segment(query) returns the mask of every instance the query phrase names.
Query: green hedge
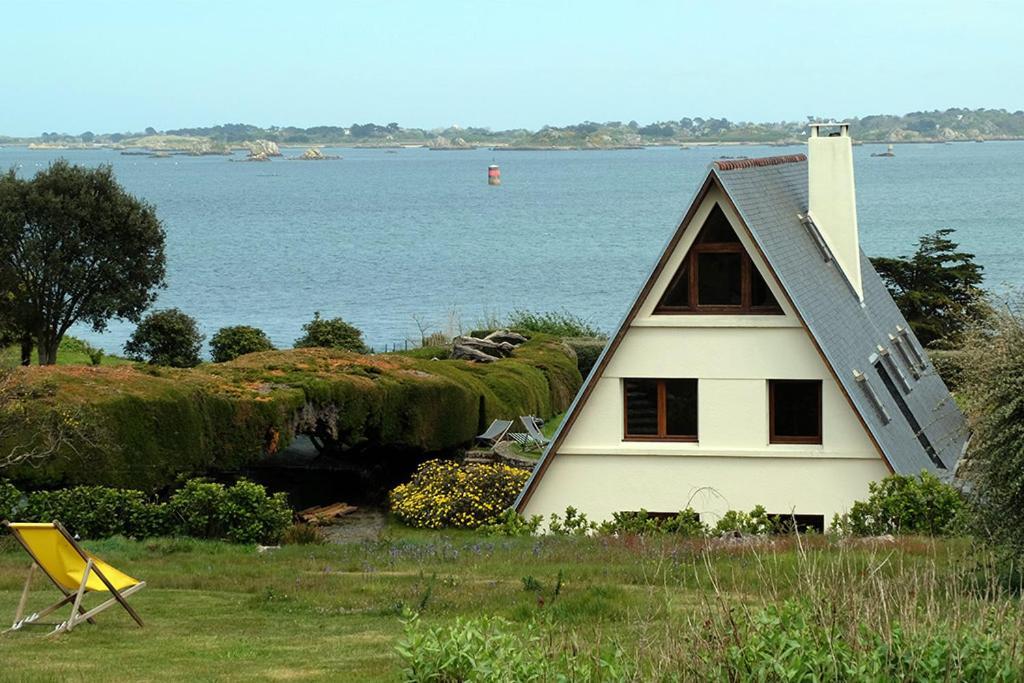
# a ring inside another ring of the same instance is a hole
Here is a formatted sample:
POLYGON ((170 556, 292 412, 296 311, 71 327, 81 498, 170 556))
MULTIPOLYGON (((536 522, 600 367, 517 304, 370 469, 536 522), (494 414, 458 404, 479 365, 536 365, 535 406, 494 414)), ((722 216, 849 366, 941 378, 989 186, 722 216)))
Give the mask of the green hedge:
POLYGON ((137 538, 171 535, 224 540, 239 543, 277 543, 291 522, 293 514, 283 493, 269 495, 263 486, 243 479, 231 486, 195 479, 187 482, 164 502, 156 502, 139 490, 89 486, 81 486, 50 491, 37 491, 22 495, 10 482, 0 482, 0 511, 5 518, 33 522, 59 521, 72 533, 84 538, 97 539, 116 535, 137 538))
POLYGON ((23 427, 0 444, 4 452, 37 439, 41 425, 54 418, 89 425, 88 436, 71 442, 53 456, 3 472, 6 477, 32 488, 78 485, 102 485, 156 491, 187 475, 241 468, 285 447, 295 435, 324 424, 340 446, 435 452, 466 446, 492 419, 531 414, 546 417, 565 411, 582 382, 571 349, 556 340, 537 334, 511 357, 489 365, 392 354, 364 355, 322 348, 255 353, 227 362, 183 370, 148 366, 23 368, 17 371, 30 409, 18 411, 23 427))

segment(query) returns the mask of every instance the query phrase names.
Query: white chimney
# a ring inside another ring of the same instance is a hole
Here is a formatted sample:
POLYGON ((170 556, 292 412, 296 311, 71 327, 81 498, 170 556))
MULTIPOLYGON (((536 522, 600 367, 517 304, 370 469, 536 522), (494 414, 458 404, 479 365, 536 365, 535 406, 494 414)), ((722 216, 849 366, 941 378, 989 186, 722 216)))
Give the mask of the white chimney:
POLYGON ((863 301, 857 214, 851 140, 848 123, 812 123, 810 137, 808 141, 808 173, 809 213, 829 247, 837 264, 842 270, 859 299, 863 301), (821 129, 838 129, 823 136, 821 129))

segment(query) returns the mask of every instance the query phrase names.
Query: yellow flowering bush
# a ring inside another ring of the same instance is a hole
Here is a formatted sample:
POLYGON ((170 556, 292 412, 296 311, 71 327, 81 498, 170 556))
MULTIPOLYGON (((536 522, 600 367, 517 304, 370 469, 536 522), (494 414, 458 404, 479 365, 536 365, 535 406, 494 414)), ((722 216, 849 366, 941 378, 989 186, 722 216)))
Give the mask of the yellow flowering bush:
POLYGON ((445 527, 474 528, 495 523, 500 515, 512 504, 529 476, 527 471, 502 464, 461 463, 436 459, 422 463, 409 482, 398 486, 391 491, 389 497, 391 509, 398 518, 410 526, 436 529, 445 527))

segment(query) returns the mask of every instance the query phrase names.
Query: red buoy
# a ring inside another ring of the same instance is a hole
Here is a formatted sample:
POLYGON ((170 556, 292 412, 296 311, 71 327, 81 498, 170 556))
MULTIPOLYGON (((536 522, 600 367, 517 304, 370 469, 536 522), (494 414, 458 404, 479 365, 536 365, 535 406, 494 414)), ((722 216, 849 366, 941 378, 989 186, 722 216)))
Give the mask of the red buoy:
POLYGON ((488 185, 501 185, 501 180, 500 169, 498 165, 493 164, 488 167, 488 185))

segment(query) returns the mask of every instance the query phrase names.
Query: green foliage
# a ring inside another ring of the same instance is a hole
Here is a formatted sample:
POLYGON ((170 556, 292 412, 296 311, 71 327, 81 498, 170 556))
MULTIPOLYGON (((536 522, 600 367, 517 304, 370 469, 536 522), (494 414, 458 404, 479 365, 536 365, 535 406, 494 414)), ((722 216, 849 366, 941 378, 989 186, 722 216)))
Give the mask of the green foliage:
POLYGON ((444 527, 471 528, 495 524, 514 501, 529 475, 527 471, 502 464, 458 463, 451 461, 431 460, 420 465, 409 482, 398 486, 389 493, 390 510, 402 521, 411 526, 437 529, 444 527))
POLYGON ((582 318, 568 311, 556 312, 535 312, 523 310, 514 310, 509 314, 507 323, 508 327, 516 331, 526 333, 540 333, 562 338, 607 338, 604 333, 582 318))
POLYGON ((66 330, 74 323, 86 323, 101 332, 112 317, 135 321, 155 299, 157 289, 163 286, 165 271, 165 233, 153 206, 132 196, 117 183, 110 165, 88 168, 57 160, 30 180, 18 179, 13 170, 0 177, 0 287, 15 296, 5 309, 18 328, 35 336, 41 364, 55 364, 58 346, 66 330))
POLYGON ((143 537, 164 535, 170 530, 163 509, 147 500, 143 493, 136 490, 88 486, 81 486, 50 491, 37 491, 28 494, 27 504, 24 514, 31 521, 47 522, 56 520, 61 522, 73 533, 85 538, 103 538, 116 535, 143 537))
POLYGON ((95 539, 118 535, 139 538, 169 535, 180 535, 198 538, 221 539, 243 544, 276 543, 291 523, 292 512, 283 493, 268 495, 263 486, 242 479, 230 487, 197 479, 188 481, 164 503, 151 500, 138 490, 90 486, 83 486, 47 491, 34 491, 25 496, 9 483, 0 481, 0 512, 6 518, 41 522, 60 521, 73 533, 85 538, 95 539))
POLYGON ((928 358, 944 382, 950 390, 956 392, 962 387, 963 379, 962 357, 964 350, 929 349, 928 358))
POLYGON ((940 339, 954 344, 957 336, 970 321, 983 316, 986 310, 980 286, 983 280, 982 267, 974 262, 974 254, 958 251, 959 244, 948 238, 955 230, 942 229, 920 238, 918 250, 911 256, 894 258, 878 257, 870 260, 885 282, 896 303, 921 343, 927 347, 940 339))
POLYGON ((581 374, 584 378, 589 374, 607 343, 607 339, 583 338, 568 338, 563 341, 571 347, 576 354, 577 360, 577 366, 581 374))
POLYGON ((273 346, 266 334, 258 328, 244 325, 223 327, 214 334, 210 341, 211 354, 213 362, 219 363, 229 361, 245 354, 273 350, 273 346))
POLYGON ((727 511, 718 521, 712 531, 717 535, 733 534, 738 533, 745 535, 763 535, 772 533, 775 528, 775 524, 762 505, 757 505, 749 513, 733 510, 727 511))
POLYGON ((805 601, 789 600, 778 606, 770 605, 755 614, 743 633, 736 635, 736 642, 727 646, 720 673, 728 680, 793 682, 806 681, 848 681, 852 683, 871 683, 891 680, 932 682, 959 681, 982 682, 1019 680, 1021 657, 1003 642, 975 628, 906 632, 899 623, 893 624, 888 635, 864 629, 853 643, 837 627, 833 611, 816 610, 805 601))
POLYGON ((363 340, 361 331, 341 318, 322 319, 318 310, 313 319, 302 327, 304 334, 294 342, 296 348, 316 347, 342 349, 358 353, 366 353, 368 349, 363 340))
POLYGON ((283 493, 268 495, 264 486, 245 480, 240 480, 230 487, 200 480, 191 480, 169 498, 167 508, 173 524, 182 534, 202 538, 220 538, 242 544, 277 543, 291 522, 292 512, 283 493))
POLYGON ((549 520, 548 529, 550 534, 563 536, 580 536, 588 534, 593 531, 597 530, 597 524, 588 520, 586 514, 579 511, 572 506, 568 506, 565 511, 564 519, 556 513, 552 513, 549 520))
POLYGON ((141 322, 125 344, 124 349, 127 356, 135 360, 146 361, 154 365, 184 368, 193 367, 200 363, 200 352, 204 337, 199 331, 195 320, 177 308, 172 308, 150 313, 141 322))
MULTIPOLYGON (((0 454, 41 435, 37 421, 48 415, 71 415, 103 438, 85 439, 32 464, 4 471, 13 482, 35 488, 90 484, 157 490, 187 476, 218 471, 235 471, 286 446, 296 435, 322 429, 330 449, 373 448, 376 459, 389 458, 395 452, 438 453, 466 446, 493 419, 514 415, 551 416, 566 409, 582 381, 574 361, 562 345, 540 334, 518 348, 515 357, 486 365, 415 358, 401 354, 361 356, 325 349, 286 350, 247 355, 226 363, 210 363, 184 370, 155 366, 100 367, 86 372, 75 366, 59 366, 47 372, 18 374, 27 383, 19 403, 35 421, 11 420, 11 429, 0 429, 0 454)), ((0 410, 0 427, 6 425, 5 411, 0 410)))
POLYGON ((598 532, 602 534, 617 535, 646 535, 669 534, 685 537, 705 537, 709 532, 706 526, 701 522, 698 514, 692 508, 688 508, 669 518, 653 517, 644 509, 637 512, 619 512, 613 513, 613 519, 599 525, 598 532))
POLYGON ((85 341, 72 336, 64 336, 61 341, 58 348, 58 359, 67 354, 85 356, 89 361, 90 365, 94 366, 98 366, 102 364, 105 354, 103 350, 95 347, 85 341))
POLYGON ((541 515, 533 515, 528 519, 523 517, 510 507, 498 516, 494 523, 482 525, 479 529, 489 535, 511 537, 532 536, 537 534, 543 521, 541 515))
POLYGON ((961 357, 963 376, 960 396, 966 409, 972 434, 962 473, 971 483, 972 500, 979 516, 979 531, 983 537, 1003 546, 1014 556, 1024 557, 1024 315, 1020 301, 1012 302, 993 316, 989 325, 977 325, 967 333, 961 357))
POLYGON ((965 524, 966 506, 963 496, 959 491, 923 470, 919 476, 893 475, 869 484, 869 497, 867 501, 856 501, 847 514, 836 517, 832 524, 832 530, 856 535, 873 536, 887 534, 919 534, 935 536, 951 535, 963 532, 965 524))
POLYGON ((404 636, 395 648, 403 664, 401 679, 410 683, 471 681, 475 683, 505 683, 509 681, 571 681, 588 682, 637 680, 636 666, 614 645, 596 652, 565 651, 554 656, 547 651, 546 644, 549 639, 535 621, 520 628, 500 617, 458 618, 448 625, 432 628, 424 626, 417 615, 406 613, 403 620, 404 636))
POLYGON ((0 480, 0 520, 16 520, 16 513, 21 507, 23 496, 21 492, 12 484, 6 480, 0 480))

